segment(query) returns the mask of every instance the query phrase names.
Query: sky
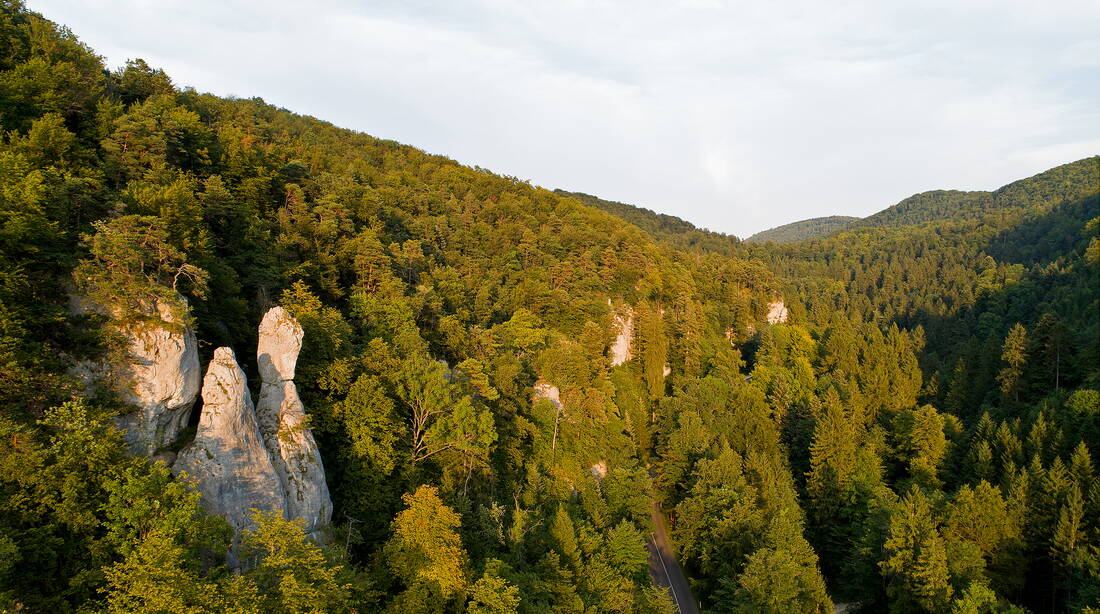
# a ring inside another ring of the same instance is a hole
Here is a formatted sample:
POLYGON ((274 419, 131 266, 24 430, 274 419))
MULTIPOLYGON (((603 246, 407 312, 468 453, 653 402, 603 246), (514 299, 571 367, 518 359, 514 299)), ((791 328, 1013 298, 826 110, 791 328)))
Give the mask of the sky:
POLYGON ((675 215, 707 229, 742 236, 796 220, 827 215, 869 215, 920 191, 932 189, 989 189, 1100 152, 1100 3, 1095 0, 766 1, 434 0, 246 0, 26 0, 29 8, 69 27, 113 68, 137 57, 165 70, 177 86, 246 98, 257 96, 272 104, 546 187, 583 192, 675 215))

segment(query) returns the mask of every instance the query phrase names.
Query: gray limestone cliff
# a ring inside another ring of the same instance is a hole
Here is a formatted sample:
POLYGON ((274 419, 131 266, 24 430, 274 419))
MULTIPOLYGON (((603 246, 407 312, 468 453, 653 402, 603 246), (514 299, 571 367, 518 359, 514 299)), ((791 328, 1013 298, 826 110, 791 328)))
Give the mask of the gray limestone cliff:
POLYGON ((194 441, 181 450, 173 466, 173 473, 184 474, 194 480, 206 509, 223 517, 234 527, 237 541, 243 529, 254 528, 250 517, 251 509, 285 512, 288 503, 280 479, 262 438, 245 376, 230 348, 223 347, 216 350, 203 381, 202 392, 203 405, 197 433, 194 441))
POLYGON ((117 418, 116 423, 122 429, 129 448, 135 454, 151 455, 175 442, 186 425, 199 392, 201 375, 196 336, 190 327, 181 323, 169 305, 160 302, 155 307, 161 322, 147 321, 136 323, 121 322, 109 310, 82 297, 73 297, 72 312, 77 313, 100 313, 109 316, 108 326, 122 338, 127 358, 119 364, 110 365, 88 362, 81 363, 73 372, 89 384, 108 385, 116 391, 124 402, 136 406, 139 410, 117 418))
POLYGON ((772 324, 785 323, 788 318, 788 310, 781 298, 771 302, 768 304, 768 313, 766 317, 767 321, 772 324))
POLYGON ((312 534, 331 521, 332 505, 321 458, 293 379, 297 360, 302 345, 303 329, 282 307, 275 307, 266 313, 259 328, 257 355, 261 381, 261 387, 256 407, 260 431, 286 494, 288 518, 302 518, 307 532, 312 534))
POLYGON ((629 306, 621 313, 615 313, 613 316, 613 322, 616 332, 616 337, 610 348, 611 360, 611 366, 619 366, 632 358, 632 353, 631 348, 633 337, 633 311, 629 306))

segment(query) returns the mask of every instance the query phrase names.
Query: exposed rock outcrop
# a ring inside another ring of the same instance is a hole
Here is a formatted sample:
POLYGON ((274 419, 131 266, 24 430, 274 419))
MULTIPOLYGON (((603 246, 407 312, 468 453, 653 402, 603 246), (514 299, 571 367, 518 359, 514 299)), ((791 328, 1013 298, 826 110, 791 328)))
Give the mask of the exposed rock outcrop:
POLYGON ((597 479, 601 479, 605 478, 608 472, 607 460, 601 460, 591 466, 590 471, 591 475, 597 479))
POLYGON ((782 300, 778 300, 768 303, 769 310, 766 318, 769 324, 785 323, 788 318, 788 310, 782 300))
POLYGON ((121 336, 125 343, 127 359, 117 366, 84 362, 76 368, 75 374, 91 384, 97 381, 111 386, 126 403, 138 406, 139 410, 116 419, 131 452, 136 454, 151 455, 174 442, 186 426, 199 391, 201 376, 196 337, 191 328, 181 323, 170 305, 158 302, 156 309, 163 323, 146 321, 138 323, 122 323, 109 310, 82 297, 73 296, 72 309, 73 313, 100 313, 111 318, 108 326, 121 336))
POLYGON ((559 409, 561 407, 560 392, 558 387, 544 381, 539 381, 534 385, 535 395, 536 398, 546 398, 559 409))
POLYGON ((616 313, 613 317, 613 323, 618 334, 610 347, 611 361, 612 366, 619 366, 632 358, 632 353, 631 349, 633 334, 633 310, 627 307, 624 313, 616 313))
POLYGON ((260 431, 286 496, 288 517, 304 519, 307 532, 312 533, 331 521, 332 505, 321 458, 293 379, 297 360, 302 345, 303 329, 281 306, 267 311, 260 325, 257 353, 261 382, 261 388, 256 408, 260 431))
POLYGON ((244 372, 240 369, 232 349, 224 347, 216 350, 207 370, 202 389, 203 407, 195 440, 180 451, 172 470, 177 474, 185 473, 195 479, 203 504, 209 511, 225 518, 235 528, 236 540, 240 538, 242 529, 254 528, 250 517, 251 509, 285 512, 287 505, 286 497, 270 455, 262 439, 244 372))
POLYGON ((251 508, 281 512, 286 518, 303 520, 307 532, 316 538, 319 530, 331 521, 332 505, 320 456, 293 379, 303 336, 302 327, 284 310, 278 306, 266 314, 260 326, 257 352, 261 383, 259 401, 253 406, 245 376, 230 348, 218 348, 210 364, 202 388, 203 407, 196 439, 180 452, 172 470, 194 477, 207 510, 226 518, 238 533, 252 527, 251 508))

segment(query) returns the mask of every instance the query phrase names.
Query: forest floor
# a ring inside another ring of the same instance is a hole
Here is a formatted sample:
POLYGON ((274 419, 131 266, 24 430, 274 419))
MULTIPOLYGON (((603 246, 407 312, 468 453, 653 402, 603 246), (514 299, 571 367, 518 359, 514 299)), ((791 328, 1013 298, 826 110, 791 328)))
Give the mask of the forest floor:
MULTIPOLYGON (((690 585, 677 559, 668 539, 665 516, 659 502, 653 499, 651 513, 654 530, 647 542, 647 549, 649 553, 649 573, 655 585, 666 587, 681 614, 699 614, 698 606, 691 591, 690 585)), ((651 469, 651 478, 654 477, 651 469)))

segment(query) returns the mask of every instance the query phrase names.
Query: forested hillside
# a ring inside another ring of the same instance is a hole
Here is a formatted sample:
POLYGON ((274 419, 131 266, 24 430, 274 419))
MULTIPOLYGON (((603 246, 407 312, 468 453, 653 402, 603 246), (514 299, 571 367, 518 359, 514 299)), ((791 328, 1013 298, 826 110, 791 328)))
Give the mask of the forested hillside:
POLYGON ((1100 610, 1100 485, 1094 457, 1100 447, 1100 158, 1086 159, 976 199, 966 215, 906 214, 906 224, 856 228, 794 245, 750 244, 664 216, 582 195, 556 193, 249 99, 225 99, 180 87, 141 60, 110 68, 69 31, 9 0, 0 14, 0 509, 0 611, 109 612, 669 613, 677 607, 648 574, 646 546, 654 501, 667 512, 671 537, 703 612, 832 612, 835 602, 866 612, 1053 612, 1100 610), (304 522, 282 510, 261 510, 237 533, 173 459, 195 441, 208 402, 196 403, 179 435, 148 452, 128 446, 125 418, 136 410, 112 379, 134 361, 118 331, 192 332, 207 380, 233 348, 253 393, 270 384, 255 355, 261 319, 278 305, 304 336, 294 382, 307 418, 284 436, 315 435, 333 505, 330 525, 308 536, 304 522), (781 298, 790 312, 787 321, 767 322, 768 306, 781 298))
POLYGON ((761 243, 770 241, 776 243, 791 243, 824 236, 851 226, 862 218, 846 216, 829 216, 799 221, 762 231, 748 237, 745 241, 761 243))
POLYGON ((659 214, 648 209, 618 202, 605 200, 591 195, 555 190, 559 194, 571 197, 585 204, 610 213, 638 227, 660 242, 681 250, 729 255, 736 250, 741 240, 734 236, 698 228, 689 222, 668 214, 659 214))
POLYGON ((864 219, 854 226, 865 227, 914 225, 930 222, 953 220, 972 220, 986 217, 995 212, 1024 208, 1042 208, 1068 201, 1077 200, 1096 191, 1095 160, 1086 159, 1073 163, 1064 165, 1006 185, 992 192, 967 192, 951 190, 939 190, 920 193, 906 199, 891 207, 864 219))

